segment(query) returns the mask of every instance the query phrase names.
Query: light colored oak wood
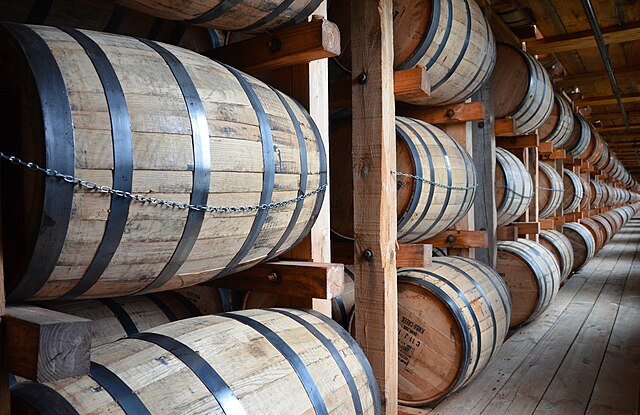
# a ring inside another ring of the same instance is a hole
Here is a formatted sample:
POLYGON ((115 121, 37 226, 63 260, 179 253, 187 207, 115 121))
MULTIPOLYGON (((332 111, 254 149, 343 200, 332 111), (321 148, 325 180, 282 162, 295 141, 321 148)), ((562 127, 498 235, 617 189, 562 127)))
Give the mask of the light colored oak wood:
MULTIPOLYGON (((548 37, 544 39, 527 41, 527 49, 535 54, 539 54, 565 52, 588 48, 593 48, 597 47, 596 41, 591 30, 589 30, 558 36, 548 37)), ((640 39, 640 23, 636 22, 628 24, 602 28, 602 32, 605 44, 612 44, 630 41, 640 39)))
POLYGON ((417 119, 432 124, 441 124, 460 123, 474 121, 485 121, 487 118, 487 110, 484 102, 467 102, 453 105, 437 107, 415 106, 410 107, 406 106, 396 108, 396 112, 400 115, 417 119))
POLYGON ((430 238, 423 242, 430 244, 435 247, 442 248, 489 248, 487 231, 459 230, 449 230, 440 233, 434 237, 430 238))
MULTIPOLYGON (((598 96, 596 97, 588 97, 576 100, 575 104, 580 107, 593 106, 617 105, 617 100, 615 96, 598 96)), ((621 99, 623 104, 640 102, 640 94, 622 94, 621 99)))
POLYGON ((530 174, 524 164, 510 152, 501 148, 496 148, 496 175, 495 179, 496 187, 497 226, 504 226, 513 222, 526 212, 533 199, 535 191, 533 182, 530 174))
POLYGON ((564 235, 568 237, 573 248, 574 254, 574 266, 573 271, 575 272, 584 266, 595 255, 595 241, 592 234, 582 225, 576 222, 569 222, 564 224, 563 231, 564 235))
POLYGON ((561 269, 561 283, 564 283, 572 272, 574 260, 574 255, 572 246, 568 238, 561 233, 552 229, 547 230, 542 230, 540 233, 540 244, 553 253, 561 269))
POLYGON ((371 363, 379 385, 385 414, 395 414, 397 410, 398 363, 397 324, 397 287, 395 253, 397 237, 396 180, 392 173, 396 168, 393 86, 393 4, 391 0, 367 0, 351 3, 350 17, 354 24, 351 31, 352 68, 358 68, 351 76, 354 81, 361 73, 367 74, 367 82, 363 84, 353 83, 352 95, 353 111, 353 164, 355 260, 354 268, 355 282, 355 337, 371 363), (368 249, 371 254, 366 260, 362 255, 368 249))

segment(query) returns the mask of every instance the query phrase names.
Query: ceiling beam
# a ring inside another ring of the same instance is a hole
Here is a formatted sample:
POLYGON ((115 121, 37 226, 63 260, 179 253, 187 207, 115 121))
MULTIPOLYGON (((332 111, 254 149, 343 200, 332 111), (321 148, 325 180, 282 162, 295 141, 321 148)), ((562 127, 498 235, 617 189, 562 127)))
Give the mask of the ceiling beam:
MULTIPOLYGON (((622 118, 620 112, 614 112, 612 113, 592 113, 588 115, 585 115, 585 119, 586 118, 593 122, 596 121, 621 121, 622 118)), ((629 118, 640 118, 640 111, 631 111, 627 113, 629 118)))
MULTIPOLYGON (((597 128, 595 129, 599 132, 611 132, 626 131, 627 126, 623 125, 611 125, 609 126, 605 126, 597 128)), ((640 128, 640 124, 630 124, 629 127, 632 130, 639 130, 640 128)))
MULTIPOLYGON (((543 54, 572 51, 581 49, 598 47, 592 31, 588 30, 569 34, 550 37, 538 40, 534 40, 527 42, 527 50, 533 54, 543 54)), ((619 25, 603 28, 602 32, 605 44, 612 44, 640 40, 640 22, 635 22, 625 25, 619 25)))
MULTIPOLYGON (((611 96, 592 97, 584 98, 575 100, 575 104, 580 107, 592 106, 605 105, 613 105, 617 104, 617 100, 615 95, 609 95, 611 96)), ((622 95, 622 103, 633 103, 640 102, 640 93, 633 94, 628 94, 622 95)))
MULTIPOLYGON (((595 72, 591 72, 569 75, 558 81, 558 84, 567 88, 575 86, 587 85, 602 82, 609 81, 608 74, 606 71, 599 71, 595 72)), ((640 72, 640 66, 626 66, 628 67, 615 68, 614 71, 616 78, 619 81, 629 79, 637 79, 640 72)))

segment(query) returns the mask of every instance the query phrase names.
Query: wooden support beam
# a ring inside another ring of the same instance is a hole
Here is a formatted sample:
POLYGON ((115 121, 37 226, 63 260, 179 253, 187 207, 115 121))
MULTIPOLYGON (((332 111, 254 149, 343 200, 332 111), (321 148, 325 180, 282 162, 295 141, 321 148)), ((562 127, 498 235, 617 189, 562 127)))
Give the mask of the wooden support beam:
MULTIPOLYGON (((573 51, 588 48, 596 48, 597 44, 595 39, 591 30, 550 37, 538 40, 532 40, 527 42, 527 49, 530 53, 538 55, 543 54, 573 51)), ((623 25, 619 25, 603 28, 602 32, 605 44, 612 44, 640 40, 640 22, 635 22, 623 25)))
POLYGON ((47 382, 89 374, 92 323, 90 320, 54 311, 33 306, 7 306, 7 310, 2 322, 4 347, 3 351, 6 355, 9 372, 15 375, 38 382, 47 382))
MULTIPOLYGON (((611 96, 591 97, 578 99, 574 101, 575 105, 580 107, 591 106, 617 105, 617 98, 613 95, 609 95, 611 96)), ((623 94, 621 97, 623 104, 634 103, 640 102, 640 93, 636 93, 634 94, 623 94)))
POLYGON ((508 149, 520 149, 533 147, 537 147, 539 144, 539 137, 535 134, 530 134, 532 135, 527 135, 511 137, 496 137, 496 145, 503 148, 508 149))
POLYGON ((560 149, 552 151, 548 158, 551 160, 563 160, 567 157, 567 153, 565 149, 560 149))
POLYGON ((459 249, 474 248, 488 248, 488 240, 486 231, 458 230, 448 230, 424 241, 424 243, 428 243, 437 248, 450 248, 459 249))
POLYGON ((423 408, 417 408, 400 405, 398 407, 398 415, 428 415, 431 411, 431 409, 423 408))
POLYGON ((397 116, 398 115, 414 118, 424 121, 431 124, 444 124, 461 123, 475 121, 484 121, 487 117, 486 107, 484 102, 471 102, 452 105, 436 107, 404 106, 396 107, 397 116))
MULTIPOLYGON (((424 67, 417 67, 411 69, 394 72, 394 96, 396 100, 401 101, 404 99, 429 97, 431 87, 429 78, 424 67)), ((351 107, 352 89, 352 82, 348 81, 343 81, 330 84, 330 108, 335 109, 351 107)))
MULTIPOLYGON (((416 267, 423 268, 432 264, 432 246, 428 244, 398 244, 398 248, 396 256, 396 265, 398 268, 405 267, 416 267)), ((348 265, 354 264, 354 243, 351 241, 332 241, 332 256, 335 261, 341 263, 348 265)))
POLYGON ((502 241, 515 241, 519 238, 517 226, 510 225, 506 226, 497 228, 497 240, 502 241))
POLYGON ((431 91, 431 85, 429 77, 425 68, 421 66, 410 69, 398 71, 394 72, 394 91, 395 99, 399 101, 416 100, 414 99, 429 98, 431 91))
MULTIPOLYGON (((557 82, 560 86, 568 88, 576 86, 591 85, 602 82, 609 82, 608 72, 604 71, 597 71, 595 72, 589 72, 577 74, 571 74, 562 79, 557 82)), ((620 82, 627 79, 636 79, 638 74, 640 71, 640 66, 626 66, 628 67, 615 68, 614 71, 617 81, 620 82)), ((598 119, 597 115, 593 114, 590 118, 598 119)))
MULTIPOLYGON (((618 112, 614 112, 612 113, 593 113, 586 117, 591 121, 613 121, 619 124, 623 123, 621 114, 618 112)), ((630 119, 636 118, 640 118, 640 111, 628 111, 627 114, 630 119)), ((637 70, 636 75, 640 72, 640 65, 637 70)))
MULTIPOLYGON (((595 128, 599 132, 611 132, 626 131, 626 125, 622 124, 618 125, 609 125, 595 128)), ((630 124, 629 126, 631 130, 640 130, 640 123, 635 123, 637 124, 630 124)))
POLYGON ((515 119, 511 118, 503 118, 495 120, 495 137, 502 136, 513 136, 517 135, 515 119))
POLYGON ((549 156, 554 151, 554 147, 552 142, 540 142, 538 150, 540 155, 545 156, 549 156))
POLYGON ((340 33, 337 25, 324 19, 320 18, 275 31, 205 52, 203 54, 211 58, 218 60, 245 72, 252 74, 305 63, 325 58, 336 56, 340 54, 340 33))
POLYGON ((517 222, 512 225, 517 227, 519 236, 530 235, 535 235, 539 234, 541 228, 539 220, 538 222, 517 222))
POLYGON ((497 40, 510 44, 518 48, 521 48, 521 41, 494 11, 489 1, 482 1, 479 3, 483 8, 483 12, 491 28, 493 33, 497 40), (484 8, 481 3, 484 3, 484 8))
POLYGON ((564 216, 555 216, 553 217, 548 218, 552 220, 553 220, 556 226, 561 225, 565 223, 565 219, 564 216))
POLYGON ((367 81, 363 83, 352 82, 352 134, 354 202, 355 265, 355 338, 370 362, 380 390, 384 414, 395 415, 398 410, 398 347, 397 278, 395 249, 397 241, 397 194, 395 177, 391 172, 396 170, 394 83, 393 68, 393 0, 360 0, 351 3, 351 44, 352 54, 353 82, 364 73, 367 81))
POLYGON ((213 280, 205 284, 210 286, 248 291, 272 293, 284 296, 291 296, 324 299, 330 299, 340 294, 343 288, 342 283, 344 275, 344 268, 343 264, 284 261, 268 262, 231 275, 227 277, 213 280))
POLYGON ((552 218, 548 218, 544 219, 539 219, 540 229, 543 230, 551 230, 555 229, 556 223, 555 225, 555 220, 552 218))

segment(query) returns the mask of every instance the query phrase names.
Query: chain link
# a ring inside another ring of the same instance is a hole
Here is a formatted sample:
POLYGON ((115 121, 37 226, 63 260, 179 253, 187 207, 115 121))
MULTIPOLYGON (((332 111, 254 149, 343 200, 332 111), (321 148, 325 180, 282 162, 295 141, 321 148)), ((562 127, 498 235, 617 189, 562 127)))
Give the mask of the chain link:
POLYGON ((284 201, 256 205, 244 206, 232 206, 224 207, 204 205, 196 205, 151 197, 125 191, 87 181, 71 175, 67 175, 60 173, 54 169, 42 167, 35 163, 31 162, 26 162, 15 156, 10 156, 0 151, 0 158, 7 160, 13 164, 22 166, 35 171, 39 171, 49 176, 61 179, 68 183, 99 192, 129 199, 142 203, 148 203, 152 205, 159 205, 170 208, 185 209, 215 213, 239 213, 278 208, 293 204, 313 196, 322 192, 327 188, 327 183, 323 184, 315 190, 284 201))
POLYGON ((465 191, 477 188, 480 185, 476 183, 475 185, 468 187, 462 187, 445 185, 425 178, 418 176, 401 172, 391 172, 397 176, 407 177, 427 183, 435 187, 438 187, 446 189, 457 190, 461 190, 465 191))
POLYGON ((539 185, 538 189, 543 190, 545 190, 555 192, 564 193, 564 190, 560 189, 556 189, 544 187, 540 187, 539 185))
POLYGON ((508 187, 504 186, 497 186, 500 188, 505 189, 505 192, 510 192, 524 199, 533 199, 534 195, 535 197, 535 191, 534 193, 533 191, 531 196, 524 195, 508 187))

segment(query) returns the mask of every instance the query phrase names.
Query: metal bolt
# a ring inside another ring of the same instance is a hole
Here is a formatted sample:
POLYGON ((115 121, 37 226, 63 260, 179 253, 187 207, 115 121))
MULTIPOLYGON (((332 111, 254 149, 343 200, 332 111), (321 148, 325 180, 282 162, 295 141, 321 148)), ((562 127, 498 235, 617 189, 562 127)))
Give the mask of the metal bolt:
POLYGON ((274 283, 278 282, 280 278, 278 274, 276 272, 272 272, 267 275, 267 280, 274 283))
POLYGON ((280 50, 282 46, 282 43, 280 39, 276 38, 269 40, 268 44, 270 52, 276 52, 280 50))
POLYGON ((452 109, 448 109, 445 114, 447 118, 451 118, 455 115, 455 111, 452 109))
POLYGON ((374 254, 372 250, 370 249, 366 249, 363 253, 363 258, 369 262, 373 260, 374 256, 374 254))
POLYGON ((479 122, 478 123, 478 128, 483 129, 485 125, 484 122, 485 121, 481 121, 479 122))
POLYGON ((363 72, 359 74, 357 78, 357 82, 362 85, 366 84, 367 80, 368 80, 368 76, 366 72, 363 72))
POLYGON ((452 243, 456 241, 456 237, 454 235, 451 235, 447 236, 446 240, 448 243, 452 243))

